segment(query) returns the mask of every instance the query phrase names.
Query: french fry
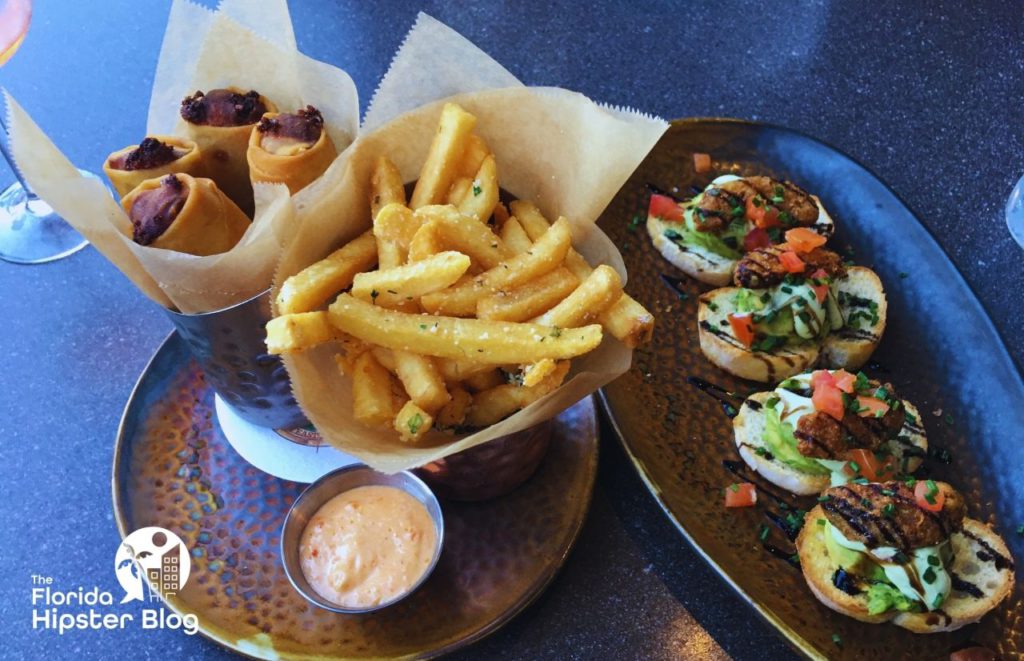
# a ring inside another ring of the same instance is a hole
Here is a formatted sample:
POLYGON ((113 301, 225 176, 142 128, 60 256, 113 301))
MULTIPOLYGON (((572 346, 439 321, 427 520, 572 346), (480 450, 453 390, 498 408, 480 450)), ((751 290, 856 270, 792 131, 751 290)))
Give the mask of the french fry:
POLYGON ((438 428, 453 428, 462 425, 464 421, 469 408, 472 403, 472 395, 466 390, 460 387, 453 387, 451 390, 451 399, 438 412, 436 417, 435 424, 438 428))
POLYGON ((446 199, 446 203, 458 207, 469 192, 473 184, 473 178, 468 177, 460 177, 455 180, 450 189, 446 199))
POLYGON ((573 292, 554 307, 535 319, 535 323, 562 328, 572 328, 585 325, 600 317, 601 313, 617 301, 622 295, 622 286, 621 279, 616 271, 607 265, 599 265, 573 292))
MULTIPOLYGON (((440 233, 437 223, 431 221, 421 224, 415 233, 410 243, 408 254, 408 260, 411 262, 416 262, 427 258, 444 250, 440 233)), ((422 217, 418 220, 422 221, 422 217)))
POLYGON ((517 254, 489 269, 472 280, 449 289, 423 296, 421 303, 426 310, 434 314, 444 314, 458 316, 471 316, 476 313, 478 301, 494 292, 512 289, 558 268, 571 246, 571 231, 568 221, 560 218, 528 251, 517 254))
POLYGON ((431 357, 401 350, 393 350, 393 356, 396 373, 410 399, 418 406, 424 410, 432 412, 436 412, 449 401, 450 397, 444 381, 440 372, 431 357))
POLYGON ((547 377, 557 369, 558 363, 550 359, 545 359, 529 365, 523 366, 522 375, 522 383, 524 387, 532 387, 538 385, 547 377))
POLYGON ((374 216, 373 233, 376 241, 379 269, 389 269, 405 264, 409 243, 417 227, 411 210, 399 203, 389 203, 381 208, 374 216))
POLYGON ((301 351, 339 338, 345 335, 332 325, 326 312, 316 311, 283 315, 271 319, 266 325, 268 353, 279 354, 301 351))
POLYGON ((477 362, 464 359, 435 358, 435 362, 440 370, 445 381, 450 384, 454 383, 458 383, 470 378, 474 375, 494 369, 495 365, 490 363, 477 362))
POLYGON ((486 224, 473 217, 463 214, 452 205, 432 205, 417 209, 415 214, 426 222, 435 223, 441 242, 446 248, 465 253, 486 270, 492 268, 502 261, 511 257, 515 254, 486 224))
POLYGON ((503 228, 504 224, 510 217, 509 211, 504 204, 499 201, 495 206, 493 214, 494 225, 499 228, 503 228))
POLYGON ((392 393, 392 377, 376 360, 371 352, 364 352, 356 358, 352 375, 353 387, 353 414, 356 419, 370 425, 387 425, 395 416, 395 411, 392 393))
POLYGON ((602 333, 599 324, 568 330, 533 324, 420 315, 394 311, 362 301, 348 294, 341 294, 329 308, 331 322, 341 330, 357 338, 394 349, 413 350, 425 355, 458 359, 471 359, 498 364, 518 364, 535 362, 545 358, 566 359, 583 354, 597 347, 601 343, 602 333))
POLYGON ((394 419, 394 428, 399 432, 401 439, 406 442, 415 442, 421 439, 431 428, 433 424, 433 417, 426 411, 417 406, 413 401, 409 401, 403 406, 394 419))
POLYGON ((477 300, 476 317, 482 319, 521 322, 532 319, 549 310, 574 291, 580 282, 567 268, 561 267, 508 292, 497 292, 477 300))
POLYGON ((505 379, 502 375, 501 371, 492 367, 492 369, 472 375, 465 379, 464 384, 472 391, 477 392, 489 389, 505 383, 505 379))
POLYGON ((382 156, 377 159, 371 178, 371 192, 370 197, 371 217, 375 218, 383 207, 392 204, 406 205, 406 197, 401 175, 398 169, 387 157, 382 156))
POLYGON ((507 246, 517 253, 529 251, 533 244, 526 232, 514 217, 507 217, 501 224, 500 236, 507 246))
MULTIPOLYGON (((630 348, 634 348, 650 341, 653 334, 654 316, 630 296, 624 293, 619 300, 603 313, 599 319, 603 327, 611 334, 630 348)), ((545 232, 549 224, 534 204, 527 201, 518 200, 511 203, 511 210, 532 240, 535 240, 545 232)), ((574 250, 570 250, 566 258, 566 265, 580 280, 585 280, 592 270, 586 260, 574 250)))
POLYGON ((327 257, 307 267, 298 273, 286 279, 276 299, 277 314, 288 314, 313 311, 322 306, 334 295, 351 285, 356 274, 372 268, 377 262, 376 240, 371 231, 367 231, 327 257))
POLYGON ((459 252, 445 251, 416 262, 387 269, 361 273, 355 276, 351 291, 352 296, 387 307, 399 306, 422 296, 448 287, 456 282, 468 269, 471 261, 469 257, 459 252))
POLYGON ((415 235, 420 228, 420 223, 411 210, 406 206, 396 203, 385 205, 374 217, 373 232, 378 241, 381 239, 398 244, 404 250, 408 250, 415 235))
POLYGON ((476 118, 456 104, 446 103, 441 114, 438 131, 433 140, 412 195, 409 206, 414 209, 442 202, 450 187, 456 174, 456 170, 468 143, 470 135, 476 123, 476 118))
POLYGON ((561 385, 569 369, 569 361, 562 361, 557 364, 555 369, 536 385, 531 387, 503 384, 476 394, 473 398, 473 403, 466 417, 466 424, 476 427, 488 426, 533 403, 554 390, 561 385))
POLYGON ((623 293, 618 301, 600 315, 599 320, 604 328, 612 335, 624 343, 627 347, 635 348, 649 342, 653 336, 654 326, 654 316, 638 302, 627 294, 623 293))
POLYGON ((392 350, 378 346, 373 346, 371 350, 376 360, 386 369, 393 374, 396 374, 397 370, 392 350))
POLYGON ((468 192, 464 193, 462 198, 458 205, 459 211, 480 221, 486 223, 491 216, 498 201, 499 194, 497 168, 495 159, 493 155, 488 155, 484 160, 474 178, 468 192))
POLYGON ((486 143, 479 135, 473 133, 467 138, 465 148, 458 166, 457 173, 459 176, 471 179, 475 176, 484 160, 491 153, 486 143))

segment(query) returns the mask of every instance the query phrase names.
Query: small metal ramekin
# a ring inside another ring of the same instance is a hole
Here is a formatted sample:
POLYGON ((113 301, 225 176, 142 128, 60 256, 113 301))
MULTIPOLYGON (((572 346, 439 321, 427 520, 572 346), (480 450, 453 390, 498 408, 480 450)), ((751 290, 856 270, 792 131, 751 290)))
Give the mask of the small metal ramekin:
POLYGON ((325 475, 307 487, 294 502, 285 519, 281 535, 280 550, 286 575, 297 592, 312 604, 330 611, 349 614, 362 614, 380 610, 396 603, 416 591, 428 578, 436 566, 443 548, 444 524, 440 505, 435 495, 426 484, 412 473, 402 472, 392 475, 380 473, 363 464, 358 464, 337 469, 325 475), (386 602, 364 608, 351 608, 339 605, 320 596, 308 583, 302 570, 299 553, 301 536, 310 519, 329 500, 342 493, 363 486, 387 486, 397 488, 409 494, 426 507, 435 527, 437 541, 432 559, 422 577, 405 592, 386 602))

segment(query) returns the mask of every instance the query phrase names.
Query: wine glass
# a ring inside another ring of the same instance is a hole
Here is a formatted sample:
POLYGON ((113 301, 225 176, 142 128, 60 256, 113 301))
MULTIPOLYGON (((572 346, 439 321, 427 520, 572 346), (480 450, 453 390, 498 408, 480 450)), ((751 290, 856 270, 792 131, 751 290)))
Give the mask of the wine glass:
POLYGON ((1024 249, 1024 177, 1022 177, 1013 189, 1008 199, 1005 210, 1006 221, 1011 235, 1020 246, 1024 249))
MULTIPOLYGON (((43 200, 34 194, 24 180, 9 151, 7 126, 0 117, 0 149, 17 181, 0 193, 0 259, 20 264, 36 264, 52 261, 69 255, 83 248, 88 243, 43 200)), ((0 66, 7 62, 23 42, 28 29, 32 11, 32 0, 0 0, 0 66)), ((85 176, 96 176, 82 171, 85 176)))

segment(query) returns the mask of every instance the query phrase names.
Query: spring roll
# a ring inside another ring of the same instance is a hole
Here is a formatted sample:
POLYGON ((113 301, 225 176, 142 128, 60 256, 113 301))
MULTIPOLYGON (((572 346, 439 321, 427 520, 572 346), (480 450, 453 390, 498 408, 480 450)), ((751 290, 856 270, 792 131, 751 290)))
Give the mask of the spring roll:
POLYGON ((174 136, 148 136, 137 145, 129 146, 110 154, 104 163, 103 170, 116 190, 118 197, 123 197, 145 180, 159 178, 167 174, 182 172, 196 177, 204 176, 202 155, 196 143, 190 140, 174 136))
POLYGON ((250 220, 231 199, 221 192, 212 180, 178 173, 143 182, 122 199, 121 204, 132 223, 132 238, 137 244, 203 256, 226 252, 236 245, 250 224, 250 220))
POLYGON ((294 113, 266 113, 250 136, 247 153, 251 182, 284 183, 293 195, 319 177, 333 161, 337 154, 334 144, 324 128, 322 114, 311 105, 294 113))
POLYGON ((253 127, 266 112, 277 112, 277 107, 273 103, 255 91, 244 92, 238 88, 213 89, 205 93, 198 91, 182 101, 180 112, 183 122, 183 133, 200 147, 205 157, 208 176, 216 182, 219 188, 239 206, 251 218, 254 212, 253 191, 249 176, 246 152, 253 127))

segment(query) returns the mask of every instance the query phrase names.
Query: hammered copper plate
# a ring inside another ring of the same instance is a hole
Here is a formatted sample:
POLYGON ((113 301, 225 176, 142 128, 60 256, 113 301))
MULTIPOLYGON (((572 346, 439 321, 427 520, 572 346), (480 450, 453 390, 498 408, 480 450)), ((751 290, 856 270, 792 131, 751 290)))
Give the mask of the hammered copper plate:
POLYGON ((192 552, 192 573, 182 593, 168 601, 177 612, 197 613, 203 635, 231 649, 258 658, 331 658, 430 657, 462 647, 498 629, 543 591, 566 559, 588 510, 597 468, 597 427, 593 399, 585 399, 555 419, 549 453, 531 480, 504 497, 481 503, 442 502, 446 528, 444 549, 435 572, 413 597, 375 614, 358 616, 331 613, 310 605, 295 592, 285 576, 277 548, 284 515, 305 485, 277 479, 248 465, 228 444, 215 421, 213 392, 179 336, 173 333, 162 345, 142 375, 126 407, 116 445, 112 482, 115 514, 121 536, 144 526, 161 526, 177 533, 192 552))
MULTIPOLYGON (((1007 658, 1019 658, 1024 648, 1024 595, 1019 582, 1013 595, 979 624, 951 634, 915 635, 894 626, 862 624, 828 610, 812 597, 798 570, 763 547, 758 536, 770 503, 742 511, 725 511, 722 488, 736 480, 722 462, 737 459, 730 421, 715 401, 686 383, 687 376, 698 376, 743 394, 766 388, 728 376, 705 360, 699 349, 695 319, 697 295, 708 288, 686 278, 658 255, 642 226, 629 223, 637 213, 645 218, 650 184, 686 197, 722 172, 784 176, 818 195, 838 223, 837 246, 880 273, 889 297, 889 325, 870 371, 890 381, 922 411, 932 446, 952 453, 950 465, 931 458, 925 463, 929 475, 950 481, 964 493, 972 516, 996 524, 1018 562, 1024 557, 1024 538, 1014 532, 1024 521, 1024 389, 1019 373, 982 307, 940 247, 897 196, 861 165, 821 142, 786 129, 733 120, 680 120, 674 124, 609 206, 599 223, 622 250, 629 275, 627 290, 658 316, 654 344, 635 353, 634 369, 605 388, 602 396, 629 456, 659 503, 689 541, 751 605, 807 656, 875 659, 942 658, 971 640, 988 646, 1007 658), (693 169, 693 152, 711 153, 714 171, 699 176, 693 169), (681 297, 662 281, 661 274, 685 278, 681 297), (832 641, 838 633, 842 648, 832 641)), ((773 528, 770 541, 785 553, 785 537, 773 528)), ((814 499, 804 499, 798 506, 809 510, 814 499)))

